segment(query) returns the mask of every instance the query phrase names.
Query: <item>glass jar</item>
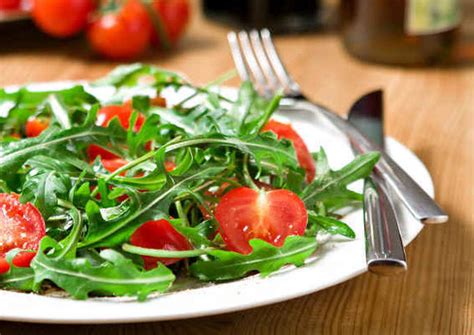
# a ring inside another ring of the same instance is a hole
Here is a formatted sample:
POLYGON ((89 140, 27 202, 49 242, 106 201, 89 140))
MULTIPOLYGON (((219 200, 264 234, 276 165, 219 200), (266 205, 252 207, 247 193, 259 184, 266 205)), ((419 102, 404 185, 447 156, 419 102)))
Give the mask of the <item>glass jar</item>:
POLYGON ((388 64, 411 65, 429 65, 435 63, 448 61, 456 39, 460 22, 460 12, 457 0, 341 0, 341 26, 344 44, 347 50, 352 54, 364 60, 388 64))

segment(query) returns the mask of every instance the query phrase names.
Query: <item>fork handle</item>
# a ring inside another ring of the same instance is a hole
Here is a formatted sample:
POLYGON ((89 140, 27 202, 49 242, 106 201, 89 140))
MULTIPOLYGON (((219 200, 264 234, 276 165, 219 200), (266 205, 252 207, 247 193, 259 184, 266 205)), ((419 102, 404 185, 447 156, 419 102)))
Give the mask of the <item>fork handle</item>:
POLYGON ((425 224, 434 224, 443 223, 448 220, 448 216, 426 192, 390 157, 379 147, 375 144, 371 142, 358 130, 347 121, 338 115, 321 106, 312 103, 306 100, 298 99, 285 99, 282 104, 282 108, 286 106, 295 109, 309 110, 324 115, 334 126, 347 135, 351 143, 357 151, 361 152, 374 151, 381 151, 381 158, 375 169, 387 183, 395 192, 412 214, 416 218, 425 224))
POLYGON ((383 180, 374 173, 371 177, 366 178, 364 182, 364 226, 366 242, 366 259, 369 271, 379 275, 395 275, 406 271, 407 267, 406 258, 402 240, 401 239, 395 210, 391 201, 387 195, 383 180))

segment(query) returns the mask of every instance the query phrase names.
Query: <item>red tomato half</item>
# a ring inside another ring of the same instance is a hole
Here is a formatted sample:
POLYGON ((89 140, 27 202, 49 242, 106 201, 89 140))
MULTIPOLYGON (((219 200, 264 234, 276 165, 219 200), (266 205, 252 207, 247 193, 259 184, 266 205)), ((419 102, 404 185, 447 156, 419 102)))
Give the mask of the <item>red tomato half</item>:
MULTIPOLYGON (((110 172, 113 172, 120 168, 128 163, 128 161, 120 158, 117 158, 113 159, 101 159, 101 162, 105 169, 110 172)), ((126 172, 124 172, 119 175, 125 175, 126 172)))
MULTIPOLYGON (((0 193, 0 260, 4 257, 7 252, 13 249, 18 248, 28 250, 37 250, 41 239, 45 234, 45 223, 41 214, 35 206, 30 203, 22 204, 19 200, 19 195, 15 194, 0 193)), ((21 252, 14 258, 13 263, 18 266, 28 266, 32 258, 29 252, 21 252)))
POLYGON ((99 155, 102 159, 115 159, 120 157, 102 147, 94 144, 92 144, 88 146, 87 150, 87 154, 90 160, 91 161, 95 160, 99 155))
POLYGON ((293 143, 299 163, 306 171, 306 179, 309 183, 314 179, 315 175, 315 167, 313 159, 306 145, 303 140, 293 128, 289 124, 285 124, 274 120, 270 120, 264 127, 261 131, 271 131, 275 133, 279 139, 284 138, 289 140, 293 143))
POLYGON ((25 125, 25 135, 28 137, 36 137, 40 135, 44 130, 48 128, 50 122, 46 119, 42 118, 30 117, 27 121, 25 125))
MULTIPOLYGON (((124 129, 128 129, 130 125, 130 119, 132 115, 133 110, 129 103, 124 105, 113 105, 105 106, 100 109, 97 114, 96 124, 100 126, 106 127, 110 123, 112 119, 116 117, 119 119, 120 123, 124 129)), ((139 131, 141 128, 145 120, 145 118, 140 112, 134 126, 134 131, 139 131)))
POLYGON ((53 36, 62 38, 65 37, 69 37, 77 34, 86 26, 89 15, 95 8, 95 0, 33 0, 32 16, 35 23, 41 30, 53 36))
POLYGON ((303 235, 307 224, 307 212, 303 201, 295 194, 287 190, 257 191, 245 187, 241 187, 230 191, 222 197, 215 211, 215 216, 219 224, 219 230, 229 250, 235 251, 244 254, 250 253, 253 250, 249 244, 249 240, 256 238, 264 240, 276 246, 282 246, 287 236, 292 235, 303 235))
MULTIPOLYGON (((140 226, 131 236, 130 241, 133 245, 146 248, 161 249, 172 251, 181 251, 194 249, 186 238, 182 235, 165 219, 155 221, 149 221, 140 226)), ((181 258, 158 258, 146 256, 142 256, 146 270, 151 269, 156 267, 158 262, 168 265, 178 262, 181 258)))
MULTIPOLYGON (((155 11, 162 21, 164 29, 167 34, 168 39, 171 44, 175 44, 185 31, 190 17, 190 6, 188 0, 154 0, 152 4, 155 11)), ((151 36, 153 45, 159 45, 159 38, 153 29, 151 36)))
POLYGON ((0 257, 0 275, 3 274, 7 273, 9 271, 10 267, 9 263, 7 262, 6 258, 2 257, 0 257))
POLYGON ((142 54, 148 48, 152 26, 148 14, 142 3, 137 0, 128 0, 122 8, 116 12, 111 12, 99 17, 92 23, 87 32, 89 42, 95 51, 108 58, 118 60, 125 60, 134 58, 142 54))

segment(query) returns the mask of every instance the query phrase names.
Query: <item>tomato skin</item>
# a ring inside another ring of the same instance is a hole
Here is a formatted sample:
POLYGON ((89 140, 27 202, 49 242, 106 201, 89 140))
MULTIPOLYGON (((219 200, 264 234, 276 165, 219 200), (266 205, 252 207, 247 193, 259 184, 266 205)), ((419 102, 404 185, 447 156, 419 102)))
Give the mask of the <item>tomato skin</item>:
POLYGON ((0 275, 4 274, 8 272, 10 268, 10 266, 5 257, 0 257, 0 275))
POLYGON ((92 145, 89 145, 86 152, 87 152, 87 156, 89 157, 90 161, 94 161, 99 155, 102 159, 115 159, 120 157, 100 146, 94 144, 90 144, 92 145))
POLYGON ((306 173, 306 178, 307 182, 311 182, 314 178, 316 169, 312 156, 303 140, 299 135, 292 127, 291 125, 282 123, 274 120, 270 120, 264 127, 262 130, 263 132, 267 131, 271 131, 275 133, 279 139, 284 138, 289 140, 293 143, 300 166, 305 169, 306 173))
POLYGON ((120 11, 103 15, 94 20, 88 28, 87 35, 90 44, 95 51, 105 57, 114 60, 129 60, 140 56, 148 47, 152 28, 151 23, 145 8, 138 0, 128 0, 120 11))
MULTIPOLYGON (((160 220, 144 222, 132 235, 129 242, 133 245, 146 248, 162 249, 172 251, 181 251, 194 249, 186 238, 182 235, 165 219, 160 219, 160 220)), ((159 258, 147 256, 142 256, 144 263, 145 269, 149 270, 156 267, 158 262, 168 265, 175 263, 181 260, 180 258, 159 258)))
MULTIPOLYGON (((97 125, 105 127, 109 125, 113 118, 117 117, 120 123, 124 129, 128 129, 130 125, 130 120, 133 111, 132 107, 128 104, 122 105, 113 105, 105 106, 100 109, 97 114, 97 118, 96 123, 97 125)), ((136 121, 134 127, 134 131, 139 131, 141 128, 146 118, 140 113, 139 113, 136 121)))
POLYGON ((44 130, 48 128, 50 122, 46 119, 42 118, 30 117, 27 121, 25 125, 25 135, 28 137, 36 137, 40 135, 44 130))
POLYGON ((28 250, 37 250, 41 239, 45 234, 45 223, 41 214, 33 204, 29 203, 22 204, 19 200, 19 195, 14 194, 0 193, 0 257, 3 257, 10 250, 17 248, 28 250))
POLYGON ((0 0, 0 9, 3 10, 19 10, 21 6, 21 0, 0 0))
POLYGON ((20 252, 13 258, 12 263, 15 267, 29 267, 31 262, 36 255, 36 252, 26 251, 22 252, 20 252))
MULTIPOLYGON (((128 161, 121 158, 117 158, 113 159, 101 159, 101 162, 105 169, 110 172, 115 172, 115 171, 128 163, 128 161)), ((126 172, 126 171, 123 172, 119 174, 122 176, 123 176, 127 173, 126 172)))
POLYGON ((61 38, 70 37, 79 33, 86 26, 89 15, 95 8, 95 2, 92 0, 33 0, 32 13, 33 19, 36 25, 43 31, 55 37, 61 38))
POLYGON ((252 251, 249 240, 256 238, 264 240, 276 246, 282 246, 287 236, 292 235, 303 235, 306 228, 308 216, 304 203, 297 195, 287 190, 256 191, 246 187, 240 187, 232 190, 223 196, 215 210, 215 217, 219 224, 219 230, 229 250, 235 251, 246 255, 252 251))
MULTIPOLYGON (((188 0, 154 0, 152 4, 153 8, 162 21, 169 41, 173 46, 184 33, 189 22, 191 9, 188 0)), ((151 36, 151 43, 156 46, 160 45, 159 37, 153 28, 151 36)))

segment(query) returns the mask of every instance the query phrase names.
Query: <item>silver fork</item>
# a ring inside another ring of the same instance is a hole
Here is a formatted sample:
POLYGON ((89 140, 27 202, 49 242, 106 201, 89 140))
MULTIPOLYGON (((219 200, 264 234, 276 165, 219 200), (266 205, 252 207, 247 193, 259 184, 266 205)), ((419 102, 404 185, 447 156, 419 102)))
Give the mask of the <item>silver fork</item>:
POLYGON ((267 28, 260 31, 253 30, 249 33, 242 31, 238 33, 232 32, 228 33, 228 40, 236 68, 242 80, 250 80, 254 82, 261 95, 268 96, 279 90, 283 91, 286 99, 282 100, 281 109, 310 110, 326 117, 331 123, 348 137, 352 144, 359 152, 381 151, 381 158, 375 169, 394 191, 415 218, 426 224, 444 223, 448 220, 448 216, 424 190, 392 159, 375 144, 371 142, 357 129, 346 120, 325 108, 308 100, 303 94, 299 86, 288 73, 280 58, 272 41, 271 34, 267 28))

